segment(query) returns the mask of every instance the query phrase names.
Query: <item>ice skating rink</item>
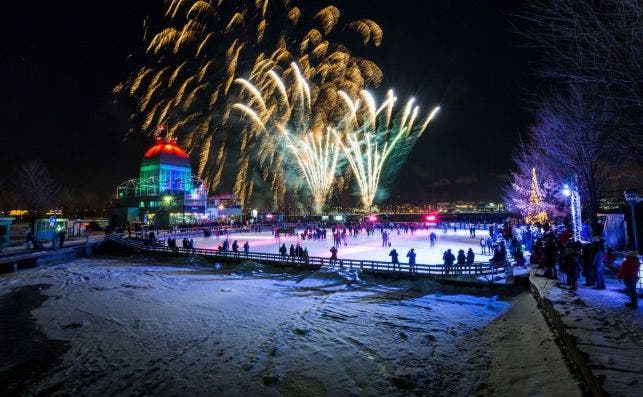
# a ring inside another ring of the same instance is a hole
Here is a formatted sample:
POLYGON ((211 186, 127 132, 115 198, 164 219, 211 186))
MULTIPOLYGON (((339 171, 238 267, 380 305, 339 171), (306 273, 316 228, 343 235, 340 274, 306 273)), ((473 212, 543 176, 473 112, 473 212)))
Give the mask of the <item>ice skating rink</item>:
MULTIPOLYGON (((400 263, 407 262, 406 254, 412 247, 416 254, 416 263, 423 264, 441 264, 444 251, 450 248, 457 257, 458 250, 462 249, 466 252, 471 247, 476 255, 476 261, 484 261, 489 259, 491 255, 481 255, 480 240, 483 236, 488 238, 488 232, 483 230, 476 231, 476 238, 469 238, 469 230, 459 230, 455 232, 451 229, 446 233, 439 229, 418 230, 412 235, 410 231, 406 234, 401 229, 399 236, 396 230, 390 232, 389 239, 391 246, 384 247, 382 243, 382 237, 378 228, 373 235, 367 236, 365 230, 357 237, 347 236, 347 243, 345 247, 343 240, 338 252, 338 258, 386 261, 390 260, 389 252, 394 248, 398 251, 400 263), (429 235, 432 231, 437 235, 437 241, 434 247, 430 246, 429 235)), ((257 252, 278 254, 279 247, 285 243, 287 248, 298 243, 308 249, 309 256, 329 257, 333 241, 331 230, 327 228, 327 240, 301 239, 299 230, 298 236, 286 236, 282 235, 276 239, 271 232, 231 234, 227 236, 230 246, 236 239, 240 252, 245 242, 249 242, 251 252, 257 252)), ((227 237, 225 236, 218 237, 212 236, 208 238, 199 237, 194 239, 196 248, 217 249, 227 237)))

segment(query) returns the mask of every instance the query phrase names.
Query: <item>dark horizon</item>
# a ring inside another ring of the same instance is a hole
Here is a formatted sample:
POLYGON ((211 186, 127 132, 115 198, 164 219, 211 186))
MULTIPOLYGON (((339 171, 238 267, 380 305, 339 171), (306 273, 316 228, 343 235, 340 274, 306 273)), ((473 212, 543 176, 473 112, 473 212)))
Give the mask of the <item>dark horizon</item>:
MULTIPOLYGON (((375 61, 385 74, 381 89, 394 88, 401 100, 414 96, 424 110, 441 104, 441 112, 419 141, 389 189, 391 202, 419 203, 457 200, 498 201, 512 166, 511 156, 520 134, 525 133, 531 118, 522 99, 536 85, 525 49, 519 47, 520 38, 510 32, 509 16, 521 6, 515 2, 504 1, 487 4, 453 3, 432 5, 430 10, 417 9, 415 3, 368 2, 368 8, 357 2, 335 1, 347 20, 366 17, 379 23, 385 33, 382 47, 354 50, 375 61)), ((131 109, 121 102, 114 102, 112 88, 132 71, 126 56, 140 49, 144 18, 157 3, 152 1, 122 2, 103 7, 78 3, 42 4, 37 14, 32 14, 25 3, 12 4, 3 17, 4 36, 13 38, 6 46, 0 62, 5 90, 2 109, 5 131, 1 138, 5 153, 2 168, 9 171, 4 180, 8 184, 18 165, 33 159, 40 159, 62 186, 95 193, 102 197, 111 194, 117 184, 137 176, 139 161, 153 139, 135 133, 123 141, 128 130, 134 127, 129 119, 131 109), (23 15, 30 15, 30 24, 24 24, 23 15)))

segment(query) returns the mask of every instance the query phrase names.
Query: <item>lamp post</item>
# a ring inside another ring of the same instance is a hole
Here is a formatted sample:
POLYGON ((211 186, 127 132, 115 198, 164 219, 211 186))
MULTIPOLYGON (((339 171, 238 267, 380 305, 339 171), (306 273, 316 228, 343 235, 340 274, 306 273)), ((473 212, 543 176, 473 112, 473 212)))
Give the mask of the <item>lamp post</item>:
POLYGON ((581 207, 579 194, 577 184, 572 182, 571 184, 564 184, 562 192, 566 197, 570 197, 571 220, 572 222, 573 236, 575 241, 581 241, 582 220, 581 215, 581 207))
POLYGON ((637 252, 638 250, 638 242, 636 226, 635 213, 635 205, 643 199, 638 195, 638 191, 635 189, 627 189, 624 192, 625 201, 626 200, 630 206, 631 210, 631 218, 633 234, 634 243, 634 247, 637 252))

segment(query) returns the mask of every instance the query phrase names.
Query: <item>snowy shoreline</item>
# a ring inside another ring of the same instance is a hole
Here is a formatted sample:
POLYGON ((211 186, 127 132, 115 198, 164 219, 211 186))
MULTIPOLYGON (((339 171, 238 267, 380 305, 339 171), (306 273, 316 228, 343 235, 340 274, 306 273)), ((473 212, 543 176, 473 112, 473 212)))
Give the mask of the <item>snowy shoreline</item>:
POLYGON ((257 264, 245 264, 212 270, 197 266, 178 266, 153 260, 131 264, 122 259, 85 259, 54 266, 23 271, 0 278, 0 294, 4 296, 11 290, 40 282, 53 285, 41 292, 50 298, 30 313, 49 340, 66 341, 71 346, 59 365, 43 380, 27 382, 29 393, 53 391, 87 394, 135 394, 145 392, 167 394, 298 395, 358 395, 465 394, 504 395, 503 380, 507 378, 506 365, 515 364, 526 345, 507 342, 506 330, 515 330, 514 339, 527 329, 539 329, 540 344, 524 368, 513 368, 520 376, 512 377, 512 386, 524 381, 526 390, 541 385, 549 371, 557 375, 555 385, 570 379, 559 350, 538 322, 543 321, 538 309, 530 312, 527 303, 535 304, 527 291, 515 297, 501 297, 473 290, 443 286, 430 282, 360 280, 358 273, 274 271, 257 264), (538 382, 529 375, 538 368, 538 382), (549 355, 547 360, 535 360, 542 355, 549 355))

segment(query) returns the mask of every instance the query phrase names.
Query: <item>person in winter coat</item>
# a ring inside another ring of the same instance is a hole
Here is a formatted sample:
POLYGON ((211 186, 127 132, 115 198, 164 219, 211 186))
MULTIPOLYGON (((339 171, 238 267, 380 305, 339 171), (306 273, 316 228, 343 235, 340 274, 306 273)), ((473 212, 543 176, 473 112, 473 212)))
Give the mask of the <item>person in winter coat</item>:
POLYGON ((582 245, 580 259, 583 270, 583 273, 585 277, 585 282, 582 286, 593 287, 596 285, 594 277, 595 271, 593 268, 593 248, 591 243, 587 243, 582 245))
POLYGON ((472 249, 473 248, 469 248, 466 258, 466 263, 468 266, 472 266, 475 260, 475 254, 472 249))
POLYGON ((593 251, 594 253, 592 266, 595 271, 595 276, 596 286, 593 288, 596 289, 601 290, 606 288, 604 274, 604 253, 603 240, 598 237, 594 237, 592 241, 593 251))
POLYGON ((460 249, 458 252, 457 259, 457 265, 461 267, 462 267, 465 265, 466 261, 466 256, 464 250, 460 249))
POLYGON ((455 260, 455 257, 451 251, 451 249, 449 249, 443 254, 443 258, 445 270, 445 274, 448 275, 453 264, 455 260))
POLYGON ((575 249, 570 245, 565 249, 562 259, 562 267, 567 276, 567 285, 569 285, 571 290, 575 291, 577 288, 577 283, 579 271, 579 260, 578 255, 575 249))
POLYGON ((409 269, 411 273, 415 273, 416 271, 415 265, 416 263, 416 253, 415 253, 413 248, 411 248, 407 254, 407 256, 409 259, 409 269))
POLYGON ((249 253, 249 250, 250 246, 248 241, 246 241, 243 246, 244 251, 244 255, 247 257, 249 253))
POLYGON ((331 264, 334 264, 338 259, 337 255, 338 251, 338 250, 334 245, 330 250, 331 254, 330 258, 331 264))
MULTIPOLYGON (((390 257, 391 255, 391 262, 393 265, 393 270, 395 270, 396 264, 400 267, 398 258, 399 256, 399 255, 396 250, 397 249, 392 249, 389 254, 390 257)), ((401 271, 401 268, 400 269, 401 271)))
POLYGON ((638 298, 636 289, 636 285, 639 279, 639 273, 640 263, 637 251, 631 251, 626 254, 626 258, 622 263, 619 269, 618 278, 623 280, 631 300, 625 306, 633 308, 638 308, 638 298))

